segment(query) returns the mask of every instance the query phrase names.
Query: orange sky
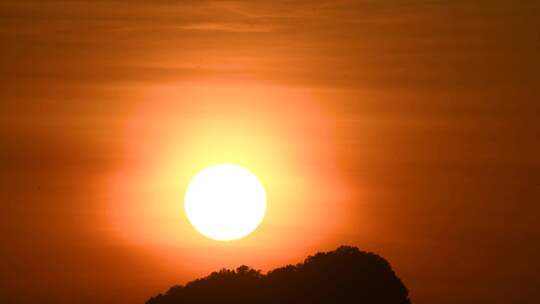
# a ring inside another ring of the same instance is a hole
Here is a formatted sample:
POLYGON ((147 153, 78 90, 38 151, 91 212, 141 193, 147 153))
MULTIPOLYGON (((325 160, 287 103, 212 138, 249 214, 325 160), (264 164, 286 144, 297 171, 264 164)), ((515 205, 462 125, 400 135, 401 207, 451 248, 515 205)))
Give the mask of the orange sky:
POLYGON ((535 303, 538 297, 540 234, 538 226, 540 131, 537 121, 540 114, 540 5, 535 1, 369 1, 181 1, 6 1, 0 2, 0 207, 0 303, 139 303, 169 287, 220 268, 247 264, 264 270, 303 259, 308 254, 348 244, 379 253, 388 259, 410 290, 414 303, 535 303), (264 182, 268 195, 268 214, 257 232, 239 241, 224 244, 203 238, 190 226, 182 212, 182 197, 189 178, 202 168, 220 162, 236 162, 250 169, 264 182))

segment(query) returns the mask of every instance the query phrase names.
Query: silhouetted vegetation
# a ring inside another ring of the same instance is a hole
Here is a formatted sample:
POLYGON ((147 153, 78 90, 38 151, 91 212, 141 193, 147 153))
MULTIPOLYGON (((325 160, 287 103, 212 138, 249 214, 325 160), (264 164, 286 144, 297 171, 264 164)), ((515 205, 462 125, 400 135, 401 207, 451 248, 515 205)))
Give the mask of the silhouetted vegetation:
POLYGON ((258 271, 243 265, 235 270, 223 269, 208 276, 188 283, 184 286, 174 286, 165 293, 149 299, 146 304, 195 304, 217 303, 232 304, 255 303, 262 304, 271 303, 275 304, 290 303, 300 304, 323 303, 409 304, 408 291, 400 279, 396 276, 388 262, 383 258, 375 254, 361 251, 357 247, 342 246, 334 251, 316 254, 307 258, 304 262, 296 265, 289 265, 270 271, 265 275, 258 271))

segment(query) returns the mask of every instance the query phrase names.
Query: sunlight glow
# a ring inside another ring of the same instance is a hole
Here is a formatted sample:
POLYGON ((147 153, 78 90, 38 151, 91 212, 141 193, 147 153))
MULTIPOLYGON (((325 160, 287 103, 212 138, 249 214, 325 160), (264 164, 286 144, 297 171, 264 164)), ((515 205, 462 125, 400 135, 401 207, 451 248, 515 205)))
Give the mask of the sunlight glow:
POLYGON ((189 220, 196 230, 208 238, 221 241, 227 241, 239 239, 253 232, 262 221, 266 210, 266 194, 264 188, 255 175, 240 166, 232 164, 221 164, 204 169, 193 178, 188 187, 185 196, 185 211, 189 220))

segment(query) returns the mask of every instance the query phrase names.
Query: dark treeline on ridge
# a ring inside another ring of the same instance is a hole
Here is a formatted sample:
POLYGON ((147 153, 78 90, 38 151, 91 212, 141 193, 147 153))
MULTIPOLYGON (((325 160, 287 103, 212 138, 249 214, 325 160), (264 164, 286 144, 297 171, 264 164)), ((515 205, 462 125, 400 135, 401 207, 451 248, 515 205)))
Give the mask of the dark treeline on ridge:
POLYGON ((178 285, 171 288, 164 294, 160 294, 148 300, 146 304, 177 304, 184 303, 188 304, 197 303, 201 304, 212 303, 236 304, 251 303, 264 304, 293 303, 297 304, 322 303, 406 304, 410 304, 407 288, 396 275, 387 261, 383 258, 373 253, 361 251, 357 247, 343 246, 333 251, 320 253, 307 257, 304 262, 275 269, 265 274, 246 266, 242 266, 233 271, 225 269, 213 273, 206 277, 192 281, 183 286, 178 285))

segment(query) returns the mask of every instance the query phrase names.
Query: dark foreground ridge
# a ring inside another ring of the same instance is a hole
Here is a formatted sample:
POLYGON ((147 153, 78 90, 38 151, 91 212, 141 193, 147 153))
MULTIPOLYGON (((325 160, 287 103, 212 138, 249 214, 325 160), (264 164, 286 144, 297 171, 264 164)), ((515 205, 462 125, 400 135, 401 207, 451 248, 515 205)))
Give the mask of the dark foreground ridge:
POLYGON ((382 257, 372 253, 361 251, 357 247, 343 246, 334 251, 316 254, 305 259, 303 263, 278 268, 269 272, 265 275, 258 271, 243 265, 235 270, 224 269, 188 283, 184 286, 175 286, 171 288, 164 294, 160 294, 148 300, 146 304, 204 304, 208 303, 237 304, 251 303, 264 304, 269 303, 275 304, 348 303, 377 304, 410 304, 408 291, 400 279, 396 276, 388 262, 382 257))

